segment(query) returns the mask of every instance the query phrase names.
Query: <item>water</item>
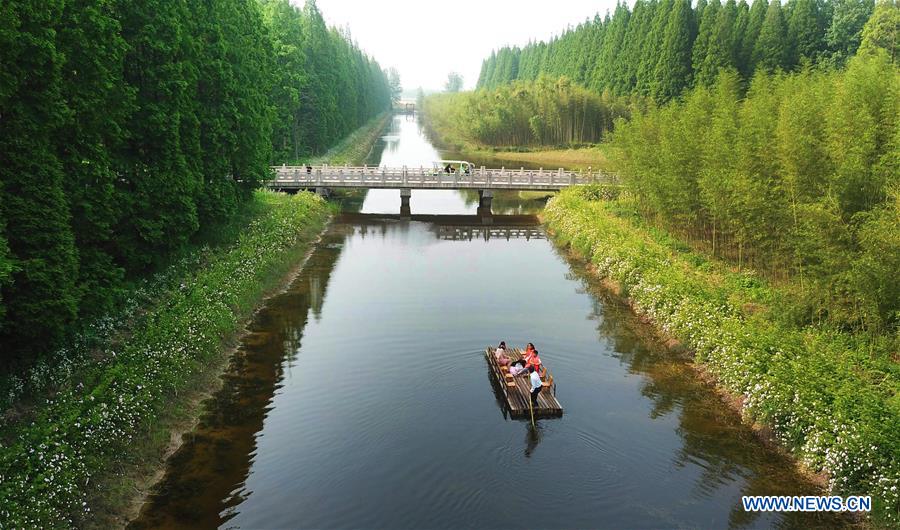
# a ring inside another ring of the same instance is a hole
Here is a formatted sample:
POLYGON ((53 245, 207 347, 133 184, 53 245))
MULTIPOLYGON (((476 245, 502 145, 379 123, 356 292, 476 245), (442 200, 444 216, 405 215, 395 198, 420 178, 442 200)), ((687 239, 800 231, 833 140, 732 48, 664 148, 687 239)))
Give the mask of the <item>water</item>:
MULTIPOLYGON (((133 527, 240 528, 359 528, 783 527, 834 526, 843 521, 811 515, 747 514, 740 509, 741 494, 814 494, 816 489, 794 472, 789 461, 764 447, 709 388, 699 383, 687 364, 662 348, 645 326, 623 304, 581 274, 582 266, 557 252, 531 216, 495 217, 493 225, 483 225, 471 196, 448 191, 412 191, 412 222, 396 218, 401 204, 397 190, 374 190, 366 196, 360 212, 338 219, 287 292, 272 299, 254 320, 220 392, 209 404, 209 412, 170 463, 166 478, 133 527), (508 419, 493 388, 482 350, 502 339, 517 345, 534 341, 557 381, 564 417, 530 423, 508 419)), ((388 164, 426 165, 439 155, 420 133, 415 122, 398 116, 379 160, 388 164)), ((517 215, 540 204, 506 198, 517 215)))

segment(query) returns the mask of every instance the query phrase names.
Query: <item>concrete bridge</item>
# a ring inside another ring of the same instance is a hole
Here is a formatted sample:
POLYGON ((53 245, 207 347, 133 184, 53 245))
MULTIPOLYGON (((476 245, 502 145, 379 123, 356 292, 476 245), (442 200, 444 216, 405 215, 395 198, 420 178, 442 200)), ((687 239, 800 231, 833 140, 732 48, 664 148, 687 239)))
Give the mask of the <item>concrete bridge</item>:
POLYGON ((470 189, 479 191, 480 207, 489 213, 494 190, 537 191, 557 191, 570 186, 600 182, 613 182, 612 176, 593 171, 575 172, 563 170, 525 169, 488 169, 483 166, 463 172, 446 172, 436 168, 414 167, 361 167, 321 165, 317 166, 282 166, 272 166, 276 178, 265 184, 271 189, 286 191, 313 189, 323 195, 328 195, 333 188, 382 188, 399 189, 401 198, 401 212, 409 213, 409 201, 412 189, 444 189, 453 190, 470 189))

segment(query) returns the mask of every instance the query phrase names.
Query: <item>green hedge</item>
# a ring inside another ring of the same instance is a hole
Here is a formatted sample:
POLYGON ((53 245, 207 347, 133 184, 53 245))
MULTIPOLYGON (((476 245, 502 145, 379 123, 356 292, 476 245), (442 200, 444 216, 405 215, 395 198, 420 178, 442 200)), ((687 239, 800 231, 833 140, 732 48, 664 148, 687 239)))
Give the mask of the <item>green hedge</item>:
POLYGON ((37 407, 32 423, 18 426, 10 444, 0 447, 0 527, 66 527, 80 524, 90 517, 89 495, 98 477, 110 471, 110 466, 159 418, 176 393, 188 388, 205 364, 221 355, 224 340, 238 331, 240 324, 272 284, 272 276, 285 273, 308 243, 321 231, 329 216, 329 208, 319 197, 306 193, 290 196, 257 190, 253 199, 262 212, 249 223, 233 245, 208 254, 204 263, 161 296, 132 331, 127 343, 105 350, 101 359, 78 369, 53 397, 37 407))
POLYGON ((766 286, 751 274, 730 271, 673 244, 670 237, 639 227, 623 216, 623 203, 591 200, 596 195, 575 189, 566 190, 550 202, 543 217, 558 240, 590 259, 600 274, 618 282, 637 310, 647 315, 665 332, 682 341, 731 394, 742 395, 744 419, 768 425, 782 443, 813 470, 827 472, 833 493, 873 495, 875 518, 891 526, 900 525, 900 399, 900 368, 890 358, 890 338, 855 336, 825 328, 790 328, 759 309, 760 302, 783 299, 775 288, 766 286))

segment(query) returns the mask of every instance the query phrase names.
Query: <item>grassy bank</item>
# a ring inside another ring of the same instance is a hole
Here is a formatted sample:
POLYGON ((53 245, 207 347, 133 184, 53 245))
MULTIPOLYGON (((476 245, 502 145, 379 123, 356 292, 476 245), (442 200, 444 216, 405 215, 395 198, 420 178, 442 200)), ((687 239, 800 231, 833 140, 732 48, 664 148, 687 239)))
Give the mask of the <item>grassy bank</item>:
POLYGON ((833 493, 872 495, 875 502, 874 520, 893 526, 900 524, 900 368, 892 355, 889 339, 848 334, 825 326, 792 327, 777 315, 791 303, 788 293, 750 273, 734 271, 661 232, 643 225, 627 200, 600 200, 605 194, 594 188, 567 189, 549 203, 543 217, 557 240, 589 259, 598 274, 617 284, 634 308, 695 353, 696 362, 717 379, 722 388, 739 399, 745 420, 764 426, 809 469, 829 475, 829 488, 833 493))
POLYGON ((49 397, 34 404, 4 425, 0 450, 0 527, 61 527, 90 524, 105 487, 123 473, 122 462, 139 447, 147 448, 149 439, 168 444, 166 418, 205 373, 204 367, 221 362, 226 346, 267 291, 278 285, 319 233, 329 217, 329 209, 321 199, 306 193, 291 196, 259 191, 253 197, 248 221, 232 244, 196 253, 150 284, 129 316, 133 321, 118 325, 111 321, 106 339, 90 341, 91 350, 71 355, 73 360, 65 371, 32 374, 32 378, 56 378, 46 384, 49 397))
POLYGON ((392 117, 392 113, 386 112, 371 120, 329 150, 325 154, 310 161, 313 165, 325 163, 335 165, 341 165, 345 164, 356 165, 362 165, 368 157, 377 139, 382 135, 385 128, 389 123, 392 117))

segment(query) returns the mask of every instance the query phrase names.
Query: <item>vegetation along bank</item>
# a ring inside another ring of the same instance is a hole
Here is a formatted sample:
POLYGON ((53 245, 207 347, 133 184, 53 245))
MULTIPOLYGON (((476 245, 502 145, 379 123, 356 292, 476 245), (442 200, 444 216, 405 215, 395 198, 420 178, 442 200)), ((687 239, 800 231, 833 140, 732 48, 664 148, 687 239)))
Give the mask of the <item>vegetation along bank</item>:
POLYGON ((133 322, 106 322, 109 331, 87 352, 73 352, 73 361, 32 377, 52 377, 50 396, 24 411, 15 428, 5 429, 0 459, 0 521, 4 527, 45 527, 83 525, 92 519, 92 505, 104 502, 104 485, 114 484, 123 463, 150 440, 156 440, 155 451, 170 441, 165 420, 169 407, 178 406, 209 365, 221 361, 225 347, 265 293, 280 284, 327 222, 331 211, 323 200, 308 192, 292 196, 257 190, 248 206, 254 211, 232 245, 200 251, 148 283, 146 288, 134 294, 147 300, 126 317, 133 322))
POLYGON ((770 427, 775 437, 812 471, 828 473, 830 491, 843 494, 873 495, 877 518, 896 526, 900 501, 900 411, 897 401, 897 367, 884 343, 826 326, 789 324, 778 313, 790 305, 790 294, 749 271, 738 271, 691 248, 667 233, 642 222, 629 198, 603 199, 616 195, 598 187, 565 190, 548 204, 543 217, 556 239, 590 261, 598 275, 614 282, 638 312, 648 317, 664 332, 694 352, 696 362, 707 370, 730 395, 739 396, 744 419, 770 427))

